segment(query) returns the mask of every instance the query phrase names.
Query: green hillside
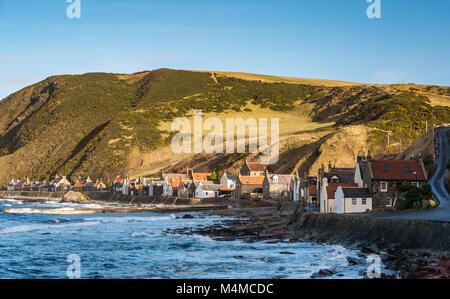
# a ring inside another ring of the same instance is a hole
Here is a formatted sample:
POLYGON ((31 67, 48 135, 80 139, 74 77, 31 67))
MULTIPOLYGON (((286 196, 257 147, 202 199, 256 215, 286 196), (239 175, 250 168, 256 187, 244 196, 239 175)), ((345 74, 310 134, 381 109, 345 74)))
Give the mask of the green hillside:
MULTIPOLYGON (((245 80, 211 73, 162 69, 154 71, 125 75, 98 73, 75 75, 54 76, 19 91, 0 101, 0 187, 12 178, 28 176, 34 179, 47 180, 57 174, 66 174, 73 179, 80 175, 89 175, 109 181, 119 173, 124 173, 134 167, 130 160, 130 152, 136 148, 142 152, 155 150, 169 143, 170 132, 159 129, 160 122, 169 121, 176 117, 187 115, 191 109, 201 109, 205 112, 219 113, 227 111, 238 111, 252 115, 246 107, 250 104, 280 112, 295 113, 305 105, 313 106, 309 116, 316 122, 335 122, 335 128, 356 124, 393 131, 394 137, 403 137, 405 144, 412 142, 420 134, 426 120, 431 120, 431 106, 426 96, 414 91, 393 91, 387 87, 366 85, 329 87, 278 82, 272 83, 245 80)), ((434 109, 438 123, 450 122, 450 108, 437 105, 434 109)), ((374 136, 374 142, 382 143, 384 136, 374 136)))

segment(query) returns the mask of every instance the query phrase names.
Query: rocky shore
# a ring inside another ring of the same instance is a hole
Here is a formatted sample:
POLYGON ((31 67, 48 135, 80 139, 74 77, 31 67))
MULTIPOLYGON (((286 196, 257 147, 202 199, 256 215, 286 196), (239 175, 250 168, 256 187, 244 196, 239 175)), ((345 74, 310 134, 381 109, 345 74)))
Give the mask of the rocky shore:
MULTIPOLYGON (((245 242, 267 242, 271 243, 288 242, 311 242, 327 244, 338 244, 361 252, 360 259, 347 259, 350 265, 364 264, 368 254, 379 254, 388 269, 394 271, 396 276, 382 274, 382 278, 421 279, 438 278, 447 280, 450 276, 450 224, 437 222, 393 219, 379 219, 371 217, 361 217, 342 215, 307 214, 302 212, 298 204, 292 203, 257 202, 223 199, 211 199, 203 200, 168 198, 128 197, 107 192, 60 193, 38 194, 30 192, 14 193, 0 192, 0 198, 14 198, 29 202, 52 201, 102 205, 101 213, 119 213, 152 212, 158 213, 201 212, 205 215, 218 215, 231 220, 227 220, 209 227, 189 227, 168 231, 166 233, 195 234, 210 236, 220 241, 241 240, 245 242)), ((312 278, 330 276, 335 274, 325 270, 314 274, 312 278)), ((183 217, 195 217, 187 214, 183 217)))
MULTIPOLYGON (((386 226, 391 226, 390 220, 371 219, 364 217, 353 217, 353 219, 342 217, 334 218, 330 215, 306 215, 299 213, 295 206, 278 205, 273 207, 255 208, 239 208, 231 210, 211 211, 206 214, 211 215, 219 215, 233 220, 224 220, 222 224, 216 224, 212 226, 203 228, 185 228, 168 231, 168 233, 195 234, 209 236, 220 241, 226 241, 241 240, 245 242, 267 242, 271 243, 290 242, 312 242, 342 245, 347 248, 361 251, 360 259, 348 258, 348 264, 355 265, 366 263, 366 259, 369 254, 378 254, 387 268, 398 275, 380 275, 384 279, 448 279, 450 272, 450 256, 448 244, 450 236, 446 224, 418 222, 412 224, 407 221, 399 224, 399 220, 394 220, 397 224, 392 231, 398 231, 395 235, 385 230, 386 226), (350 225, 365 226, 348 233, 346 227, 350 225), (416 237, 426 239, 414 246, 407 239, 412 238, 413 243, 416 237), (405 238, 399 238, 395 243, 392 239, 398 235, 405 234, 405 238), (335 229, 330 229, 327 222, 334 223, 335 229), (404 228, 408 226, 411 228, 408 233, 404 228), (440 239, 432 242, 431 238, 440 239), (435 229, 435 234, 431 233, 435 229)), ((331 276, 335 274, 324 270, 314 274, 312 278, 331 276)))

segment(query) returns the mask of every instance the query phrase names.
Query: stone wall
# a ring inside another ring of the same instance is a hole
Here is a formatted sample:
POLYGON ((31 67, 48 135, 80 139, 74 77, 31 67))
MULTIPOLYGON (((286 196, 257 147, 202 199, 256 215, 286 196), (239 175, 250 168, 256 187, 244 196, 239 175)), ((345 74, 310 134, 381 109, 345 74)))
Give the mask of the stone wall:
POLYGON ((393 248, 412 249, 422 249, 443 250, 447 251, 450 247, 450 225, 447 223, 443 223, 427 221, 395 219, 382 219, 369 217, 329 214, 307 214, 295 213, 290 223, 289 229, 310 240, 320 242, 339 243, 349 245, 363 244, 365 243, 374 245, 381 249, 393 248))

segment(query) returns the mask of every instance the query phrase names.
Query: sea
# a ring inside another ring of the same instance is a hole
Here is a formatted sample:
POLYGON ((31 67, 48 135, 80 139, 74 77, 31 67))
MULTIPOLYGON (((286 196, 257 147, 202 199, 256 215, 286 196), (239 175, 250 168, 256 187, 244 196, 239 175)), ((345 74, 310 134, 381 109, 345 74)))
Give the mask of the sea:
MULTIPOLYGON (((363 278, 372 264, 368 264, 360 252, 335 245, 327 245, 304 242, 300 243, 277 243, 265 242, 247 243, 243 241, 219 241, 206 236, 168 233, 168 230, 190 227, 203 227, 221 223, 226 219, 218 216, 207 216, 200 213, 189 213, 194 219, 183 219, 183 214, 159 214, 153 213, 117 214, 52 215, 40 213, 40 209, 69 210, 83 208, 95 208, 100 206, 92 205, 66 204, 53 202, 35 203, 25 203, 19 200, 0 199, 0 279, 77 279, 268 279, 284 279, 309 278, 321 270, 330 270, 334 274, 325 278, 346 278, 356 279, 363 278), (349 264, 348 256, 364 262, 355 266, 349 264), (3 213, 4 209, 21 209, 17 214, 3 213)), ((381 271, 386 271, 381 264, 381 271)))

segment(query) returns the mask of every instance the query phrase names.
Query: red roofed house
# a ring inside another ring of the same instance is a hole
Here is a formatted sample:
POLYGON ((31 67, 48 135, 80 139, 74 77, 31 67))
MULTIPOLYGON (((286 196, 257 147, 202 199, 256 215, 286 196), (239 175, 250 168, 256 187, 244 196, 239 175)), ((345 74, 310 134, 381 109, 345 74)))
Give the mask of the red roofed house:
POLYGON ((236 198, 247 199, 251 199, 253 193, 254 194, 260 194, 261 198, 262 197, 263 189, 263 184, 265 177, 263 176, 243 176, 239 175, 238 180, 236 184, 235 195, 236 198))
POLYGON ((357 187, 359 186, 355 183, 328 183, 328 179, 323 177, 322 181, 320 193, 320 212, 326 214, 330 213, 334 213, 335 205, 335 194, 338 188, 341 187, 357 187))
POLYGON ((373 211, 387 211, 395 209, 402 199, 399 195, 402 185, 409 184, 419 187, 421 187, 427 183, 427 176, 422 162, 417 160, 376 160, 370 161, 362 159, 357 166, 355 176, 355 181, 359 187, 368 188, 371 190, 373 201, 373 211))
POLYGON ((248 162, 246 159, 240 171, 241 176, 264 176, 268 166, 268 164, 264 164, 255 162, 248 162))
POLYGON ((211 179, 212 173, 198 173, 191 171, 189 175, 191 180, 196 181, 209 181, 211 179))

